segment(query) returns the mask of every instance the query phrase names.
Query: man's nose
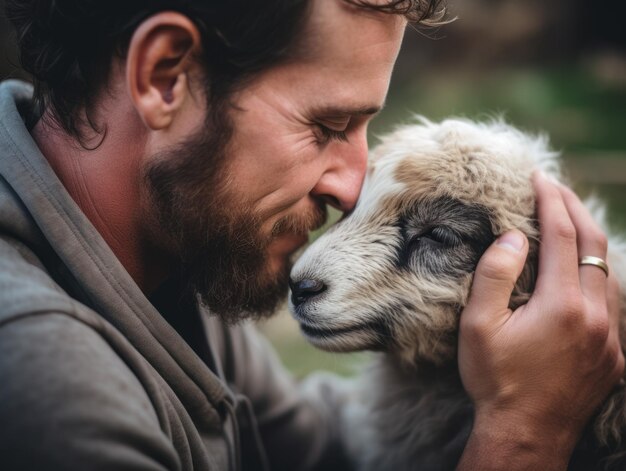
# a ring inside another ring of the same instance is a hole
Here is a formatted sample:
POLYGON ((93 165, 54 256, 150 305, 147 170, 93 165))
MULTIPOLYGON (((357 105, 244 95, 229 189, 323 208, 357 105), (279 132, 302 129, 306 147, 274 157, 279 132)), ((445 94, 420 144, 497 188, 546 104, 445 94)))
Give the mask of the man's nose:
POLYGON ((364 138, 360 145, 355 144, 351 146, 347 144, 334 156, 329 166, 320 178, 311 193, 328 204, 343 212, 352 211, 358 199, 366 172, 368 153, 367 143, 364 138))

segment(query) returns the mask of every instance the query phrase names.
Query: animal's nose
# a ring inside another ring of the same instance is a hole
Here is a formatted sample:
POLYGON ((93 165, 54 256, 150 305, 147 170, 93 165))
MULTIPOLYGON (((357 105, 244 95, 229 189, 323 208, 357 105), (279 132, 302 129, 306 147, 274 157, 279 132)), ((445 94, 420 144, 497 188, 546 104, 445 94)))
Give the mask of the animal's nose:
POLYGON ((324 283, 318 280, 308 279, 302 279, 304 280, 296 281, 290 280, 289 284, 292 292, 291 299, 295 307, 303 303, 307 300, 325 291, 327 287, 324 283))

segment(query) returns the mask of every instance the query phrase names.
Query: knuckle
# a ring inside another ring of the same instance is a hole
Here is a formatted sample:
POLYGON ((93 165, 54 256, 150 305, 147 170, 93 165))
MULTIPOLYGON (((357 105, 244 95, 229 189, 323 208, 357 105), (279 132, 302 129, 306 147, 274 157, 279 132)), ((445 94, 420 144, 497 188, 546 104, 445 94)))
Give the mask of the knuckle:
POLYGON ((567 287, 562 290, 561 295, 561 303, 562 309, 565 314, 580 315, 584 312, 584 299, 582 293, 578 287, 567 287))
POLYGON ((490 257, 483 260, 483 262, 479 268, 479 273, 482 277, 492 281, 496 281, 500 283, 505 282, 510 284, 512 289, 515 282, 510 261, 504 257, 490 257))
POLYGON ((602 231, 598 231, 594 237, 594 239, 602 256, 607 252, 608 248, 608 239, 607 235, 603 232, 602 231))
POLYGON ((460 334, 472 343, 477 343, 481 341, 485 334, 485 326, 475 318, 477 316, 466 315, 461 315, 460 328, 460 334))
POLYGON ((596 228, 591 228, 583 232, 581 231, 580 237, 586 239, 591 246, 599 253, 596 254, 582 254, 585 255, 594 255, 604 257, 607 251, 608 247, 608 236, 598 227, 594 227, 596 228))
POLYGON ((470 312, 466 312, 467 310, 461 315, 460 324, 460 336, 474 346, 484 345, 489 342, 489 339, 492 334, 492 326, 485 317, 481 315, 477 316, 470 312))
POLYGON ((587 338, 589 343, 596 346, 604 346, 607 342, 610 330, 610 325, 606 316, 595 316, 592 321, 588 321, 586 328, 587 338))
POLYGON ((577 234, 574 225, 569 221, 563 220, 557 222, 554 229, 555 233, 559 238, 569 242, 576 242, 577 234))
POLYGON ((583 321, 585 312, 582 295, 578 290, 566 290, 563 294, 563 299, 556 309, 562 320, 567 325, 571 325, 576 328, 580 327, 580 323, 583 321))
POLYGON ((460 330, 467 334, 471 334, 482 333, 485 327, 483 322, 480 322, 479 318, 482 316, 476 316, 469 306, 462 313, 460 320, 460 330))

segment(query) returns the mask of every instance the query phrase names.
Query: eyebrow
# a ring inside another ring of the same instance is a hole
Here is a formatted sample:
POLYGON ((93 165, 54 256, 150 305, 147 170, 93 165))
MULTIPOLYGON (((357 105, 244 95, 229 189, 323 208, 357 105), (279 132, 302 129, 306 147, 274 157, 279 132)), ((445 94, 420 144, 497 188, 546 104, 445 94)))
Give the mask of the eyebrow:
POLYGON ((384 106, 385 105, 379 106, 347 107, 327 106, 321 107, 315 110, 315 114, 322 116, 371 116, 376 114, 380 112, 384 106))

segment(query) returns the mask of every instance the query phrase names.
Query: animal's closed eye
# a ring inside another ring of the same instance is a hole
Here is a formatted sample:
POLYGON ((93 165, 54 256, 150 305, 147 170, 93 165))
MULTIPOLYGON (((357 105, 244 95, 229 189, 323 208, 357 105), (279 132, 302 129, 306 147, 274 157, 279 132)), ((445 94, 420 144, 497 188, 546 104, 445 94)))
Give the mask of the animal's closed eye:
POLYGON ((462 238, 452 230, 443 226, 437 226, 428 229, 412 239, 411 241, 411 245, 427 243, 431 245, 437 245, 441 247, 450 248, 456 247, 462 244, 462 238))

